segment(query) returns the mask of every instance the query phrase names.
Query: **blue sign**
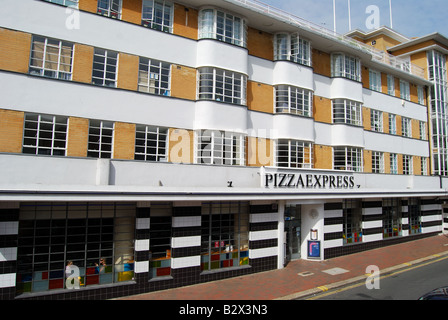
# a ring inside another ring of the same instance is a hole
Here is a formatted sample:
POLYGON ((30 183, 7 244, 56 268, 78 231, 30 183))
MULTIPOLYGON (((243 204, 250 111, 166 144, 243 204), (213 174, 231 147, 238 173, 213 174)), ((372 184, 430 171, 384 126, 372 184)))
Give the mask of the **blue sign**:
POLYGON ((320 241, 308 241, 308 258, 320 258, 320 241))

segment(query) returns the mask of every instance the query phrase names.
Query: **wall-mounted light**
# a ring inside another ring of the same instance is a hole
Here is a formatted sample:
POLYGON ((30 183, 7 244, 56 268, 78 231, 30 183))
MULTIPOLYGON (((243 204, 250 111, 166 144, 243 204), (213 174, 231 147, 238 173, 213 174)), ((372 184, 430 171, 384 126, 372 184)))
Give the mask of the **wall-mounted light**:
POLYGON ((311 240, 318 240, 318 230, 316 229, 311 229, 310 232, 310 236, 311 240))

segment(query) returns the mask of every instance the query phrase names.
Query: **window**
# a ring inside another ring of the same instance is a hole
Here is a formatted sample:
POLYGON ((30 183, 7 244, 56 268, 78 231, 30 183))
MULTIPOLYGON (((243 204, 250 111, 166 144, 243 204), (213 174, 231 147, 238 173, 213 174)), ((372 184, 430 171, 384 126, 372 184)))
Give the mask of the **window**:
POLYGON ((407 137, 412 137, 412 130, 411 123, 411 119, 404 117, 402 117, 402 136, 407 137))
POLYGON ((221 131, 203 130, 199 130, 196 135, 197 139, 197 163, 203 164, 230 165, 243 166, 245 163, 245 137, 241 134, 221 131))
POLYGON ((426 123, 422 121, 419 121, 419 129, 420 139, 422 140, 426 140, 426 123))
POLYGON ((394 135, 397 134, 396 117, 397 116, 393 114, 389 114, 389 133, 394 135))
POLYGON ((117 19, 121 19, 121 13, 122 5, 121 0, 98 0, 97 13, 102 15, 105 16, 117 19))
POLYGON ((341 99, 336 99, 332 101, 333 103, 333 123, 342 123, 354 125, 358 126, 362 126, 361 109, 361 103, 349 100, 341 99))
POLYGON ((402 99, 410 101, 410 86, 409 82, 402 80, 400 80, 400 95, 402 99))
POLYGON ((383 113, 380 111, 371 109, 371 130, 377 132, 383 132, 383 113))
POLYGON ((24 124, 23 145, 22 152, 27 154, 44 155, 49 155, 66 156, 67 129, 68 117, 47 115, 29 114, 25 114, 24 124))
POLYGON ((390 75, 387 76, 388 93, 390 95, 395 96, 395 80, 394 76, 390 75))
POLYGON ((420 199, 416 198, 410 198, 408 203, 409 221, 409 233, 410 235, 414 234, 418 234, 422 232, 421 209, 420 199))
POLYGON ((422 157, 421 160, 421 174, 424 176, 428 175, 428 171, 427 158, 422 157))
POLYGON ((237 16, 214 9, 204 9, 199 12, 199 39, 214 39, 246 48, 247 34, 247 26, 245 20, 237 16))
POLYGON ((199 100, 212 100, 235 104, 246 105, 246 96, 247 78, 245 75, 225 70, 207 67, 199 69, 199 100))
POLYGON ((167 276, 171 276, 171 252, 172 230, 172 211, 173 209, 171 203, 159 203, 151 203, 150 216, 150 260, 150 277, 153 278, 167 276))
POLYGON ((343 200, 343 238, 344 244, 349 244, 358 243, 362 242, 362 202, 359 200, 343 200))
POLYGON ((170 96, 170 84, 171 64, 163 62, 146 58, 140 57, 139 66, 138 91, 143 92, 159 95, 170 96))
POLYGON ((309 90, 299 88, 285 85, 275 86, 276 102, 276 113, 288 113, 295 114, 308 117, 312 117, 313 92, 309 90))
POLYGON ((134 256, 135 204, 119 203, 22 203, 20 208, 18 240, 20 244, 17 251, 17 269, 16 286, 17 294, 42 292, 66 289, 65 269, 69 260, 79 269, 79 284, 81 288, 97 285, 104 285, 132 280, 134 276, 134 256))
POLYGON ((235 267, 242 267, 249 264, 249 205, 245 202, 222 202, 220 203, 204 203, 202 208, 201 227, 201 271, 209 271, 235 267))
POLYGON ((361 68, 360 59, 343 54, 332 54, 332 77, 342 77, 357 81, 361 81, 361 68))
POLYGON ((398 174, 398 159, 397 154, 390 154, 390 166, 391 174, 398 174))
POLYGON ((422 86, 418 86, 417 88, 418 96, 418 103, 424 105, 425 103, 425 97, 424 88, 422 86))
POLYGON ((372 172, 375 173, 380 174, 384 173, 384 153, 380 152, 372 152, 372 172))
POLYGON ((312 144, 308 142, 281 139, 277 141, 276 165, 279 167, 294 168, 312 168, 313 164, 312 157, 312 144))
POLYGON ((92 80, 93 84, 104 86, 112 87, 116 87, 117 76, 118 58, 118 53, 112 51, 101 49, 95 48, 94 53, 93 71, 92 76, 92 80))
POLYGON ((57 40, 45 38, 37 36, 33 36, 29 73, 33 75, 37 75, 64 80, 72 80, 72 68, 73 48, 73 44, 57 40))
POLYGON ((409 155, 403 155, 403 174, 406 175, 412 175, 413 173, 413 157, 409 155))
POLYGON ((78 6, 79 0, 43 0, 45 1, 62 5, 71 7, 75 7, 78 8, 78 6))
POLYGON ((174 7, 172 3, 167 1, 161 0, 143 0, 142 17, 142 25, 146 27, 165 32, 172 33, 173 31, 173 13, 174 7))
POLYGON ((284 33, 275 35, 274 40, 274 60, 283 60, 290 61, 304 65, 311 66, 311 47, 309 41, 301 38, 297 33, 291 34, 284 33))
POLYGON ((349 171, 362 172, 363 168, 362 163, 363 158, 362 153, 362 148, 346 147, 334 147, 334 170, 345 170, 349 171))
POLYGON ((142 125, 137 125, 136 128, 135 151, 135 160, 154 161, 167 161, 167 147, 168 129, 165 128, 153 127, 142 125))
POLYGON ((369 69, 369 76, 370 88, 371 90, 381 92, 382 88, 381 79, 381 73, 377 71, 369 69))
POLYGON ((401 203, 401 199, 397 199, 383 199, 382 207, 383 219, 383 238, 397 237, 402 235, 402 222, 401 203))
POLYGON ((112 122, 96 120, 90 120, 89 126, 88 147, 88 157, 99 158, 104 158, 108 159, 112 158, 113 141, 114 127, 114 123, 112 122))

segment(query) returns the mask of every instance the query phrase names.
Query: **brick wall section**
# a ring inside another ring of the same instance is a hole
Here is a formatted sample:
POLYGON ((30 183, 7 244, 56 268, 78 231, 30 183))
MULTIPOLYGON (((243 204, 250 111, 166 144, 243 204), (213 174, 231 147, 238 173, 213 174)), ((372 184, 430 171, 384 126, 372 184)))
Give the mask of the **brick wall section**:
POLYGON ((92 81, 92 72, 93 64, 94 48, 86 45, 79 44, 75 44, 73 64, 73 81, 81 82, 90 84, 92 81))
POLYGON ((0 28, 0 69, 5 70, 23 73, 28 73, 32 38, 31 34, 27 34, 22 32, 9 30, 0 28))
POLYGON ((128 0, 124 0, 122 6, 122 20, 128 22, 140 25, 141 24, 142 16, 142 0, 134 0, 130 1, 128 0))
POLYGON ((0 109, 0 152, 18 153, 22 152, 23 131, 24 119, 24 113, 15 111, 0 109))
POLYGON ((274 112, 274 89, 272 86, 252 81, 248 81, 247 86, 247 105, 249 110, 253 110, 273 114, 274 112))
POLYGON ((178 163, 183 163, 187 164, 190 163, 194 163, 194 131, 185 130, 181 129, 169 128, 169 137, 168 160, 169 162, 178 163))
POLYGON ((256 56, 265 59, 270 60, 274 60, 273 36, 271 34, 248 27, 247 47, 250 55, 256 56))
POLYGON ((317 169, 325 169, 332 170, 333 168, 333 150, 331 146, 314 145, 314 168, 317 169))
POLYGON ((121 53, 119 55, 118 79, 118 85, 117 83, 118 88, 137 91, 138 81, 139 61, 139 57, 137 56, 121 53))
POLYGON ((79 0, 79 9, 83 11, 94 12, 92 13, 97 13, 97 6, 98 0, 79 0))
POLYGON ((89 120, 87 119, 73 117, 69 117, 69 122, 67 140, 67 156, 72 157, 87 157, 88 142, 89 124, 89 120))
POLYGON ((113 156, 114 159, 130 160, 134 160, 135 146, 135 135, 136 125, 127 123, 116 122, 115 125, 113 156))
POLYGON ((314 120, 318 122, 321 122, 331 124, 332 122, 332 105, 331 100, 323 97, 315 96, 314 97, 313 102, 313 106, 314 120))
POLYGON ((179 4, 175 4, 174 6, 173 29, 173 33, 180 36, 196 40, 198 39, 198 11, 194 9, 185 7, 185 6, 179 4))
POLYGON ((330 54, 325 53, 315 49, 313 49, 312 52, 312 58, 314 71, 317 75, 318 74, 328 77, 331 77, 331 58, 330 54))
POLYGON ((196 69, 178 65, 173 64, 171 68, 171 96, 173 97, 191 100, 196 100, 196 93, 197 73, 196 69))
POLYGON ((253 166, 257 167, 266 166, 274 166, 274 141, 269 139, 253 137, 247 137, 246 146, 247 144, 247 166, 253 166))

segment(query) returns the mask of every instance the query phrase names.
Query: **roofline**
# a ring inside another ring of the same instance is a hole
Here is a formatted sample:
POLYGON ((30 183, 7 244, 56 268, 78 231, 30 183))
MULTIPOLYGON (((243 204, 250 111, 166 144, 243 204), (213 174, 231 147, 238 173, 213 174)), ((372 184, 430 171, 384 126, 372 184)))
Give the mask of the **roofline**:
POLYGON ((438 32, 434 32, 425 36, 420 37, 398 45, 388 48, 388 51, 392 52, 400 50, 417 44, 422 43, 429 40, 434 40, 448 47, 448 38, 438 32))
POLYGON ((375 35, 380 34, 384 34, 389 36, 398 41, 403 42, 407 42, 411 40, 410 38, 386 26, 381 26, 380 28, 366 32, 362 30, 358 29, 353 30, 345 34, 347 36, 351 37, 356 36, 360 36, 365 39, 365 38, 369 38, 375 35))

